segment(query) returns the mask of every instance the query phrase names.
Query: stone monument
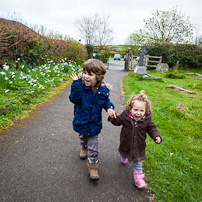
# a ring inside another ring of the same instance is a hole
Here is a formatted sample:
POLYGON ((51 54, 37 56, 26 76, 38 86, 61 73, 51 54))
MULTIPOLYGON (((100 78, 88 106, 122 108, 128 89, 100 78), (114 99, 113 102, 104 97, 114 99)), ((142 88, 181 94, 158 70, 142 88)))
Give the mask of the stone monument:
POLYGON ((168 71, 169 67, 167 63, 159 63, 158 65, 157 63, 156 71, 158 71, 164 73, 168 73, 168 71))
POLYGON ((140 56, 139 66, 136 66, 135 71, 134 69, 134 74, 141 75, 142 75, 143 78, 158 79, 162 80, 162 77, 158 77, 152 76, 147 74, 146 67, 143 66, 143 63, 144 55, 147 54, 147 50, 142 46, 137 52, 140 56))
POLYGON ((136 66, 134 72, 134 74, 143 75, 147 75, 147 73, 146 69, 143 65, 143 62, 144 56, 147 52, 147 51, 143 46, 139 49, 138 49, 137 53, 140 55, 139 66, 136 66))

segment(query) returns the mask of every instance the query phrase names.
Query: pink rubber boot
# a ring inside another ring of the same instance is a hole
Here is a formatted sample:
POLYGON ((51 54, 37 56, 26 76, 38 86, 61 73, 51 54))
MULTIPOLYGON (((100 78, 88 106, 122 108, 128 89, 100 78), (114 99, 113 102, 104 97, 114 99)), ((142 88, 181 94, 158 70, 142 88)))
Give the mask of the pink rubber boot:
POLYGON ((121 162, 124 164, 126 164, 128 160, 127 158, 122 158, 121 156, 121 162))
POLYGON ((145 177, 143 173, 144 172, 133 172, 135 184, 138 188, 142 188, 147 186, 147 185, 143 179, 145 177))

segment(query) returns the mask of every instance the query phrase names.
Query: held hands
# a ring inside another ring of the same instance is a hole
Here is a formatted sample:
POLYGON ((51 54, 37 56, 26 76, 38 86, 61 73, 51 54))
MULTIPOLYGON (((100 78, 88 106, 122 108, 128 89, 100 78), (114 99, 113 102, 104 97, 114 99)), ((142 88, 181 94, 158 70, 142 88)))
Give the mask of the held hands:
POLYGON ((155 142, 159 144, 160 142, 161 144, 161 138, 160 137, 156 137, 156 138, 155 142))
POLYGON ((78 75, 77 77, 76 73, 72 73, 72 75, 70 77, 74 80, 78 80, 78 75))
POLYGON ((112 118, 116 118, 116 114, 114 110, 110 108, 107 110, 107 112, 111 119, 112 118))

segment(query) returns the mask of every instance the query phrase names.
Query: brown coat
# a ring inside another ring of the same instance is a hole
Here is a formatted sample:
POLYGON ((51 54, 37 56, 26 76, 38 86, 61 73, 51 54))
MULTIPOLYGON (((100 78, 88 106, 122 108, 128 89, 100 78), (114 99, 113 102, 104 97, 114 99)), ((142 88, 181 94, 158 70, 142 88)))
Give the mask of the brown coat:
POLYGON ((136 122, 129 117, 129 111, 125 109, 116 119, 114 118, 110 120, 109 120, 112 124, 118 126, 122 125, 122 131, 121 129, 120 139, 119 152, 123 155, 128 158, 129 161, 138 162, 145 159, 146 157, 145 153, 146 145, 146 131, 154 141, 158 136, 162 139, 154 123, 151 118, 151 113, 141 120, 136 122))

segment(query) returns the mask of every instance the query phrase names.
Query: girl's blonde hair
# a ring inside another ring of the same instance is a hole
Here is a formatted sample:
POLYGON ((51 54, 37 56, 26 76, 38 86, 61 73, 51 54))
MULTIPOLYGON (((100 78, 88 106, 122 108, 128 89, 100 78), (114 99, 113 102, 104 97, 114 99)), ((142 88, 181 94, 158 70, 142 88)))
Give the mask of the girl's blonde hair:
POLYGON ((131 96, 129 99, 125 108, 127 109, 125 110, 131 110, 133 107, 133 103, 134 105, 135 100, 142 101, 146 103, 145 112, 146 116, 147 115, 151 113, 151 103, 148 99, 147 95, 146 95, 144 90, 142 90, 141 89, 140 94, 131 96))

